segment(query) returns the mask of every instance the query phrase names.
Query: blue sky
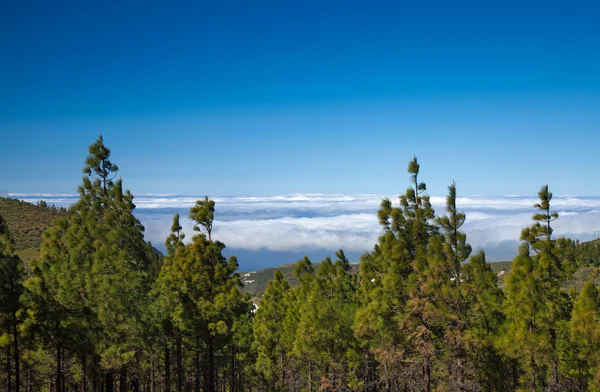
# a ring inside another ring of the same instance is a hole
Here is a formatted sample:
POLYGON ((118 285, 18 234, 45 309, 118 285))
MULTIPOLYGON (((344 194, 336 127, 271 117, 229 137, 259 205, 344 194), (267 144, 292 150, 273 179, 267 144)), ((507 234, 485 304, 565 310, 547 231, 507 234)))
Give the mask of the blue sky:
POLYGON ((454 178, 462 195, 535 194, 541 184, 549 183, 555 194, 600 195, 598 148, 600 144, 600 4, 596 2, 290 2, 242 1, 167 3, 134 0, 121 2, 5 1, 0 10, 0 193, 75 193, 87 147, 102 132, 127 185, 135 193, 234 195, 267 195, 297 193, 395 194, 407 187, 406 162, 416 153, 431 194, 441 195, 454 178))

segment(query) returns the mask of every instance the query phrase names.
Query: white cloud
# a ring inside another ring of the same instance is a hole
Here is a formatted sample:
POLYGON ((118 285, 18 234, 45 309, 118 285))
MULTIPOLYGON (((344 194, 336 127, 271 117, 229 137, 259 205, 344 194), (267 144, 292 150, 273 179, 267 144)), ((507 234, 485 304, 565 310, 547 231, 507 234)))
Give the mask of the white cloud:
MULTIPOLYGON (((360 252, 370 249, 376 241, 380 231, 376 216, 372 214, 348 214, 329 217, 294 218, 286 217, 272 219, 221 221, 215 221, 213 235, 217 239, 225 243, 229 248, 253 250, 290 251, 298 251, 319 249, 334 250, 342 248, 349 251, 356 251, 360 252)), ((166 216, 161 217, 140 215, 140 219, 146 228, 146 238, 156 244, 161 244, 169 233, 170 217, 166 216)), ((193 233, 193 223, 185 217, 180 221, 189 241, 193 233)))
POLYGON ((38 201, 41 199, 48 200, 52 200, 56 204, 69 199, 70 198, 75 198, 79 195, 75 194, 61 194, 39 193, 24 194, 20 193, 8 193, 8 197, 23 200, 29 202, 38 201))
MULTIPOLYGON (((317 249, 324 249, 332 251, 342 248, 348 251, 364 252, 371 249, 382 232, 375 214, 359 213, 361 214, 345 214, 336 216, 264 219, 245 219, 215 222, 214 236, 225 243, 231 248, 254 250, 264 249, 274 251, 309 251, 317 249)), ((467 233, 469 241, 473 247, 485 249, 510 244, 513 249, 505 249, 505 257, 510 257, 515 250, 522 229, 531 223, 531 213, 508 214, 491 214, 472 212, 462 229, 467 233)), ((595 230, 600 229, 600 211, 582 213, 568 213, 554 223, 555 235, 563 235, 574 238, 589 239, 595 230)), ((142 221, 146 224, 148 237, 154 242, 162 242, 168 233, 170 217, 166 215, 163 219, 153 220, 150 226, 145 222, 144 215, 140 215, 142 221)), ((192 235, 192 223, 184 218, 183 225, 188 235, 192 235)))
POLYGON ((263 220, 241 220, 216 223, 215 236, 232 248, 239 248, 255 250, 264 249, 279 251, 299 251, 307 249, 322 249, 335 250, 343 248, 349 251, 365 251, 373 246, 380 231, 376 217, 372 214, 347 214, 330 217, 296 218, 283 218, 263 220))
MULTIPOLYGON (((348 251, 362 252, 371 249, 381 231, 375 214, 383 196, 370 194, 360 195, 292 194, 294 195, 213 197, 216 202, 216 216, 214 236, 233 249, 284 251, 308 251, 319 249, 332 251, 342 248, 348 251)), ((522 228, 530 224, 534 205, 537 201, 535 197, 513 196, 485 197, 479 195, 458 198, 458 207, 467 212, 467 221, 463 228, 474 248, 493 249, 515 249, 522 228)), ((554 224, 556 235, 565 235, 583 240, 591 238, 595 230, 600 230, 600 197, 555 196, 551 203, 561 216, 554 224)), ((136 213, 146 228, 146 237, 155 244, 162 244, 168 234, 173 211, 179 211, 184 218, 188 210, 200 196, 142 195, 135 198, 137 208, 136 213)), ((71 195, 44 196, 49 204, 67 205, 75 201, 71 195)), ((433 196, 431 200, 438 213, 444 213, 445 196, 433 196)), ((193 235, 192 224, 188 219, 182 218, 182 223, 189 240, 193 235)), ((36 203, 40 195, 19 195, 17 197, 36 203)), ((389 198, 395 203, 399 199, 395 196, 389 198)))

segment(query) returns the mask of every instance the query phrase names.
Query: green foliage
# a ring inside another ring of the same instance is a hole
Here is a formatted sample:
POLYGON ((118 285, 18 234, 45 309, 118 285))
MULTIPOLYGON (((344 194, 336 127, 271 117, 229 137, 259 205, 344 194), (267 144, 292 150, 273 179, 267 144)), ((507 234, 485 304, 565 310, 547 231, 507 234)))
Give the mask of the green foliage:
POLYGON ((133 196, 116 177, 118 167, 110 161, 111 153, 100 137, 89 149, 77 202, 64 213, 41 200, 37 206, 0 198, 0 212, 8 210, 6 221, 0 216, 0 351, 0 378, 18 389, 25 374, 27 390, 63 392, 69 390, 113 392, 117 384, 121 391, 257 390, 262 391, 421 391, 600 390, 600 295, 597 288, 600 242, 579 243, 565 238, 553 238, 552 222, 559 217, 551 208, 552 195, 546 185, 539 191, 532 225, 522 231, 519 254, 512 263, 487 264, 484 252, 473 253, 462 227, 468 217, 457 208, 457 187, 449 185, 445 213, 436 217, 416 157, 408 163, 409 187, 395 204, 384 198, 377 213, 383 231, 372 251, 361 256, 360 266, 352 265, 342 250, 316 264, 306 257, 291 266, 245 273, 243 286, 236 257, 224 258, 225 244, 212 238, 216 202, 207 198, 197 201, 188 214, 198 234, 187 240, 177 214, 165 243, 167 254, 165 258, 143 239, 144 229, 134 214, 133 196), (30 226, 44 229, 39 255, 25 265, 16 254, 38 254, 23 234, 30 226), (248 291, 261 298, 255 310, 248 291), (496 274, 501 270, 511 270, 499 278, 496 274), (8 228, 17 227, 13 238, 8 228))
POLYGON ((600 391, 600 296, 598 290, 593 281, 588 281, 579 294, 574 304, 570 322, 570 329, 574 355, 574 360, 578 363, 576 376, 581 387, 593 391, 600 391))
MULTIPOLYGON (((141 322, 146 307, 146 296, 156 259, 143 239, 143 228, 134 215, 133 194, 123 190, 121 179, 113 183, 112 178, 117 169, 108 159, 111 151, 104 146, 101 137, 91 147, 84 171, 90 177, 84 177, 78 189, 80 198, 69 210, 68 216, 55 221, 45 233, 39 260, 31 261, 32 272, 25 282, 26 291, 23 297, 28 309, 23 328, 31 336, 42 341, 56 356, 57 377, 62 382, 62 361, 66 353, 77 358, 92 359, 95 366, 109 373, 124 369, 135 361, 143 329, 141 322)), ((85 375, 75 370, 74 380, 85 375)), ((81 366, 74 362, 73 366, 81 366)))
POLYGON ((522 382, 533 390, 547 386, 551 390, 560 390, 561 384, 559 372, 560 362, 559 344, 558 339, 569 318, 569 300, 561 288, 570 276, 574 257, 570 254, 567 242, 552 240, 551 222, 559 216, 550 209, 551 194, 548 190, 548 186, 544 186, 539 193, 540 203, 533 205, 539 212, 533 215, 534 224, 522 231, 521 240, 525 241, 519 251, 519 255, 513 263, 511 271, 506 281, 506 297, 505 310, 507 318, 507 340, 515 343, 507 351, 513 358, 522 362, 522 366, 526 371, 522 382))
POLYGON ((213 224, 215 207, 215 203, 213 200, 209 200, 207 195, 204 200, 198 200, 195 205, 190 211, 189 218, 196 222, 193 230, 200 231, 200 227, 204 228, 207 233, 209 241, 211 241, 212 226, 213 224))
POLYGON ((182 228, 180 224, 179 218, 179 214, 175 214, 173 218, 171 229, 171 234, 167 238, 165 242, 165 246, 169 255, 174 254, 179 247, 183 246, 183 240, 185 239, 185 235, 182 231, 182 228))
POLYGON ((600 266, 600 239, 592 241, 580 243, 577 240, 576 257, 577 265, 580 267, 596 267, 600 266))
MULTIPOLYGON (((242 283, 244 283, 243 291, 251 294, 253 298, 253 301, 258 302, 263 296, 269 281, 273 278, 274 274, 277 270, 281 271, 291 287, 296 287, 299 283, 294 274, 295 264, 287 264, 274 268, 267 268, 254 271, 240 272, 242 283)), ((349 265, 350 271, 357 276, 359 272, 359 263, 350 263, 349 265)), ((319 263, 313 263, 314 268, 318 269, 319 263)))
POLYGON ((254 339, 254 347, 257 352, 256 370, 270 387, 273 391, 285 389, 286 371, 290 366, 289 361, 290 347, 286 347, 282 336, 284 332, 282 326, 288 311, 286 300, 286 294, 290 288, 281 271, 276 271, 273 279, 268 284, 264 294, 259 303, 253 323, 254 339))
MULTIPOLYGON (((14 241, 6 223, 1 215, 0 218, 0 348, 5 348, 9 354, 12 350, 15 378, 14 382, 16 391, 20 389, 20 372, 19 323, 18 316, 22 309, 22 305, 20 298, 23 291, 23 286, 24 270, 22 262, 14 253, 14 241)), ((10 390, 11 381, 9 377, 7 385, 10 390)), ((7 363, 7 368, 10 369, 10 363, 7 363)))
POLYGON ((83 173, 101 183, 103 192, 106 193, 109 188, 113 185, 112 181, 116 176, 117 171, 119 170, 117 165, 113 164, 109 159, 111 155, 111 151, 104 144, 102 135, 101 134, 96 142, 89 146, 89 154, 85 161, 85 165, 83 171, 83 173))
MULTIPOLYGON (((322 261, 316 271, 313 279, 304 281, 306 285, 306 299, 300 306, 300 317, 294 345, 294 353, 299 358, 303 358, 310 362, 308 380, 319 380, 319 388, 327 388, 333 390, 343 389, 347 386, 352 359, 358 346, 353 334, 352 324, 357 305, 356 296, 356 286, 354 278, 349 272, 348 263, 342 251, 337 252, 338 260, 334 263, 328 258, 322 261)), ((302 290, 301 286, 295 290, 302 290)))
POLYGON ((499 287, 498 278, 491 265, 486 261, 484 252, 480 251, 469 258, 467 263, 462 267, 461 274, 463 278, 462 293, 465 302, 464 325, 462 340, 468 371, 467 384, 475 385, 482 390, 508 390, 513 386, 511 378, 506 375, 511 375, 510 362, 502 355, 502 351, 496 346, 501 332, 501 327, 505 318, 502 309, 504 295, 499 287))
POLYGON ((23 280, 25 273, 22 261, 18 257, 14 255, 14 244, 12 237, 1 215, 0 218, 0 328, 7 332, 11 332, 17 326, 17 314, 21 308, 20 297, 23 291, 23 280))
POLYGON ((167 293, 158 297, 164 311, 158 309, 165 333, 170 334, 173 327, 176 335, 187 335, 197 344, 205 344, 207 351, 206 386, 211 390, 215 385, 215 352, 231 344, 232 339, 237 321, 249 314, 251 307, 248 295, 241 292, 242 283, 237 273, 238 265, 236 257, 231 257, 226 260, 222 255, 225 245, 210 238, 213 222, 214 200, 197 201, 195 208, 191 208, 190 215, 196 224, 204 227, 209 236, 198 234, 193 237, 191 243, 184 245, 178 215, 174 217, 171 233, 166 242, 169 253, 160 272, 157 289, 159 293, 167 293))

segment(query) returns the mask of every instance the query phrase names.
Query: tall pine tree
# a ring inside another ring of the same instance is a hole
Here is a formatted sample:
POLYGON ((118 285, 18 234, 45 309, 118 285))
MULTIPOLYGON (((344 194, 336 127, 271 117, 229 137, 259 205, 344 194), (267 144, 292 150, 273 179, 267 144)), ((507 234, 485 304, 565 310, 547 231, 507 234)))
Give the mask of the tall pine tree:
POLYGON ((570 330, 575 351, 574 359, 577 363, 576 370, 577 386, 579 390, 600 391, 600 295, 598 290, 593 281, 589 281, 584 285, 576 300, 572 312, 570 323, 570 330))
POLYGON ((7 358, 7 390, 10 391, 13 384, 16 392, 19 392, 21 387, 20 373, 20 349, 19 342, 20 338, 18 314, 22 308, 20 297, 23 291, 24 268, 22 262, 18 256, 14 254, 14 241, 6 223, 1 215, 0 218, 0 348, 5 348, 8 354, 12 351, 12 357, 14 368, 14 384, 11 383, 10 375, 12 372, 7 358))
POLYGON ((214 215, 214 201, 207 199, 198 201, 190 211, 190 217, 196 224, 194 229, 198 231, 205 230, 207 234, 198 234, 193 237, 191 243, 177 248, 169 261, 165 261, 165 271, 161 278, 167 290, 173 290, 177 296, 173 318, 175 325, 178 329, 206 347, 205 356, 204 389, 208 392, 214 392, 216 385, 216 352, 231 342, 234 322, 241 316, 250 312, 251 306, 248 296, 241 293, 240 289, 242 285, 239 276, 236 272, 238 265, 236 257, 225 258, 222 254, 225 245, 218 241, 213 241, 211 237, 214 215))
POLYGON ((507 341, 514 342, 508 351, 515 358, 521 360, 526 369, 527 381, 522 382, 532 391, 545 387, 552 391, 560 390, 559 367, 559 343, 560 329, 565 328, 568 317, 568 297, 560 290, 570 275, 570 261, 561 259, 555 240, 551 237, 553 230, 550 223, 559 217, 551 208, 552 194, 545 184, 538 194, 540 201, 533 206, 538 211, 533 216, 534 224, 523 231, 520 239, 524 242, 506 280, 506 297, 505 311, 508 318, 507 341))
POLYGON ((129 191, 123 191, 122 180, 114 181, 118 168, 110 160, 111 153, 100 136, 90 147, 83 171, 86 175, 78 189, 79 199, 70 209, 67 217, 57 220, 44 235, 40 260, 34 263, 33 273, 26 285, 29 290, 28 296, 32 309, 30 326, 47 334, 55 346, 57 362, 56 390, 62 392, 61 362, 66 352, 80 359, 84 386, 88 359, 92 359, 96 372, 101 366, 106 373, 105 385, 107 392, 112 391, 114 372, 120 372, 120 387, 123 392, 127 387, 128 367, 135 361, 143 328, 141 322, 146 304, 146 299, 152 262, 149 258, 148 246, 143 240, 143 227, 133 214, 134 207, 133 196, 129 191))
POLYGON ((415 156, 408 164, 410 186, 399 199, 399 206, 394 207, 389 199, 383 199, 377 215, 384 231, 373 251, 361 258, 360 272, 361 290, 361 305, 356 317, 355 328, 358 337, 368 342, 368 350, 379 362, 378 368, 371 368, 368 354, 365 358, 365 383, 373 388, 376 384, 368 380, 379 372, 386 385, 393 383, 400 378, 422 377, 413 360, 407 360, 409 337, 400 325, 405 318, 405 308, 409 295, 410 276, 414 274, 415 260, 426 250, 429 237, 436 234, 438 230, 434 223, 434 210, 426 193, 427 185, 419 180, 420 166, 415 156))
POLYGON ((281 271, 277 270, 274 275, 274 279, 269 282, 264 294, 261 299, 253 322, 254 342, 258 355, 255 367, 271 391, 281 391, 285 389, 286 381, 286 373, 289 369, 289 357, 290 353, 286 348, 285 343, 282 338, 283 330, 282 326, 288 310, 287 308, 286 295, 290 288, 288 283, 281 271))

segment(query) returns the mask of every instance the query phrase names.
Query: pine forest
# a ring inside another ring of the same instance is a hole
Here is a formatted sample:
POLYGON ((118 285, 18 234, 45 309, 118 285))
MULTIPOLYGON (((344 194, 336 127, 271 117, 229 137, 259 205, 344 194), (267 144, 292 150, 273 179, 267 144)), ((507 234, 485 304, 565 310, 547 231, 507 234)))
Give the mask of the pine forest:
POLYGON ((560 218, 553 208, 551 188, 544 184, 538 192, 539 200, 532 208, 532 223, 521 232, 519 251, 501 286, 482 251, 474 252, 462 227, 468 217, 456 208, 460 190, 454 182, 448 186, 445 211, 434 211, 416 157, 408 162, 408 187, 396 200, 382 199, 377 215, 382 233, 371 251, 361 255, 358 274, 342 250, 323 260, 299 259, 293 273, 299 284, 291 285, 281 271, 276 271, 260 299, 243 292, 237 258, 222 255, 226 245, 212 231, 219 205, 208 197, 198 200, 187 217, 195 223, 194 232, 184 234, 179 215, 174 215, 164 255, 144 239, 144 228, 134 214, 135 202, 101 136, 89 148, 76 203, 59 212, 42 235, 39 257, 24 261, 18 256, 9 224, 0 216, 0 382, 5 392, 147 392, 337 391, 384 392, 415 391, 600 391, 600 297, 597 272, 580 288, 566 288, 566 283, 580 268, 600 266, 600 241, 582 243, 553 235, 553 223, 560 218))

